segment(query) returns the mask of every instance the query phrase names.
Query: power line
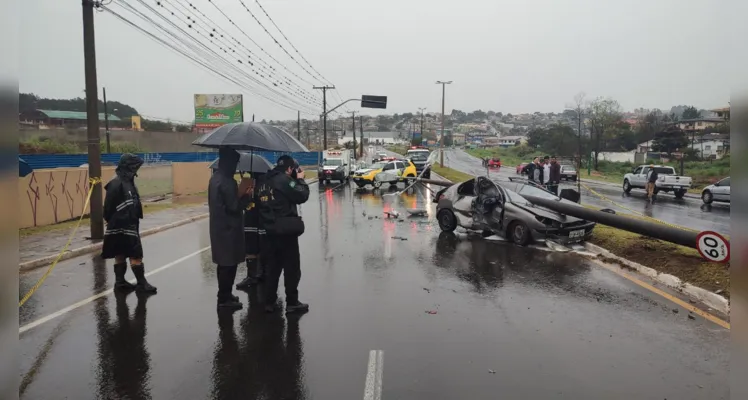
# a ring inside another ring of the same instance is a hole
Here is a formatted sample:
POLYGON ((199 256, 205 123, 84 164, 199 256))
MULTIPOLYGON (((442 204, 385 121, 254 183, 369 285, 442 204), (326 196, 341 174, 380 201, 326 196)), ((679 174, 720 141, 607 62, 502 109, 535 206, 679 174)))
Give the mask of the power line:
POLYGON ((322 74, 318 72, 300 52, 286 36, 283 32, 269 15, 264 8, 260 3, 259 0, 255 0, 256 3, 268 19, 292 48, 311 69, 320 77, 322 82, 326 82, 327 84, 331 84, 331 82, 322 76, 322 74))
MULTIPOLYGON (((187 42, 184 38, 180 38, 172 32, 162 26, 148 17, 143 15, 128 4, 131 9, 130 11, 138 14, 146 20, 150 22, 158 29, 169 36, 171 40, 182 45, 183 47, 173 45, 164 39, 145 29, 126 18, 110 8, 103 5, 100 7, 114 16, 118 19, 134 28, 153 40, 188 59, 197 65, 201 66, 212 73, 217 75, 235 84, 248 90, 253 94, 261 97, 273 103, 288 109, 295 110, 300 108, 285 99, 274 98, 259 91, 256 88, 234 76, 229 72, 221 69, 214 63, 210 63, 210 54, 200 50, 195 44, 187 42), (200 59, 200 56, 209 60, 200 59), (190 50, 196 54, 190 54, 190 50)), ((309 115, 317 115, 312 111, 303 106, 302 112, 309 115)), ((271 94, 279 95, 270 90, 271 94)), ((217 58, 222 58, 213 52, 217 58)), ((204 47, 204 44, 197 42, 204 47)), ((251 81, 253 77, 249 76, 251 81)))

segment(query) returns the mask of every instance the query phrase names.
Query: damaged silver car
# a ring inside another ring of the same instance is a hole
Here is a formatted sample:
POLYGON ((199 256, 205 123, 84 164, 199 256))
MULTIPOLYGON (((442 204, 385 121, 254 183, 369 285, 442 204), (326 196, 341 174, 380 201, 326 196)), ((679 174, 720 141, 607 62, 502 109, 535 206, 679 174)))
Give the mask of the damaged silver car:
POLYGON ((442 231, 453 232, 458 226, 470 230, 481 231, 484 236, 496 235, 523 246, 535 241, 551 240, 563 244, 577 243, 589 239, 596 223, 553 211, 534 204, 523 196, 550 199, 577 205, 569 199, 579 195, 571 189, 565 199, 526 181, 502 182, 482 176, 470 180, 447 187, 436 194, 434 201, 437 205, 437 220, 442 231))

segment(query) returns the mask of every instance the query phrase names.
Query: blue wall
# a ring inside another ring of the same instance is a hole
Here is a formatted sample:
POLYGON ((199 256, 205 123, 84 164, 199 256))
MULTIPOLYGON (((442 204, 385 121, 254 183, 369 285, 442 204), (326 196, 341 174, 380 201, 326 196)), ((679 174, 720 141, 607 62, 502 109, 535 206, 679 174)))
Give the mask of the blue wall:
MULTIPOLYGON (((87 163, 87 154, 36 154, 34 155, 21 155, 20 158, 27 162, 30 167, 34 169, 72 167, 78 167, 83 164, 87 163)), ((190 153, 139 153, 138 155, 145 160, 146 163, 165 162, 212 162, 217 158, 218 152, 192 152, 190 153)), ((290 153, 301 165, 317 165, 319 157, 319 152, 301 152, 297 153, 290 153)), ((277 152, 258 151, 254 153, 261 155, 274 164, 281 155, 289 153, 277 152)), ((102 154, 102 161, 116 164, 121 156, 121 154, 102 154)))

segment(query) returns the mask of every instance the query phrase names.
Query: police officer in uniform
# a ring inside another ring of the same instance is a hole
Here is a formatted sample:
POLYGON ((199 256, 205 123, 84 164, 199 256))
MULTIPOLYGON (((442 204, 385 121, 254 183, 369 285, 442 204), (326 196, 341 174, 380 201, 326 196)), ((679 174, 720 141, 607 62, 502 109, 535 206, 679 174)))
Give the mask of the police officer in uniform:
POLYGON ((301 277, 299 245, 298 238, 304 231, 304 223, 298 213, 298 205, 305 203, 309 197, 309 189, 304 179, 304 173, 294 159, 286 154, 278 159, 276 167, 266 174, 258 191, 260 218, 266 232, 266 248, 264 263, 268 269, 265 281, 265 312, 277 312, 277 292, 281 273, 283 272, 286 296, 286 313, 308 311, 309 305, 299 301, 298 286, 301 277))
POLYGON ((244 211, 244 231, 246 258, 247 276, 240 283, 236 284, 236 288, 242 290, 247 290, 264 279, 264 261, 261 256, 265 241, 265 229, 260 220, 258 198, 258 190, 265 173, 252 173, 253 186, 255 189, 252 193, 251 201, 244 211))

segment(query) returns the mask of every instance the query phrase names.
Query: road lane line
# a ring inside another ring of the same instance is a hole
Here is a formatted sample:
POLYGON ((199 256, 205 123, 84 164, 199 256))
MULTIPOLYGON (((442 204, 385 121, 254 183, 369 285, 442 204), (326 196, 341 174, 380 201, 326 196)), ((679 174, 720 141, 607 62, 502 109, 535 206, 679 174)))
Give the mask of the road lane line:
POLYGON ((382 381, 383 369, 383 350, 370 350, 366 382, 364 396, 364 400, 381 400, 382 381))
POLYGON ((730 323, 712 314, 702 310, 678 298, 639 279, 629 274, 615 268, 595 259, 590 260, 600 266, 660 296, 686 309, 691 312, 700 316, 730 331, 731 327, 730 323))
MULTIPOLYGON (((19 334, 21 334, 42 324, 68 313, 107 295, 111 294, 113 291, 113 287, 106 290, 95 295, 75 303, 60 310, 20 327, 19 334)), ((164 265, 145 274, 145 276, 150 276, 175 266, 210 249, 210 246, 198 250, 164 265)))

